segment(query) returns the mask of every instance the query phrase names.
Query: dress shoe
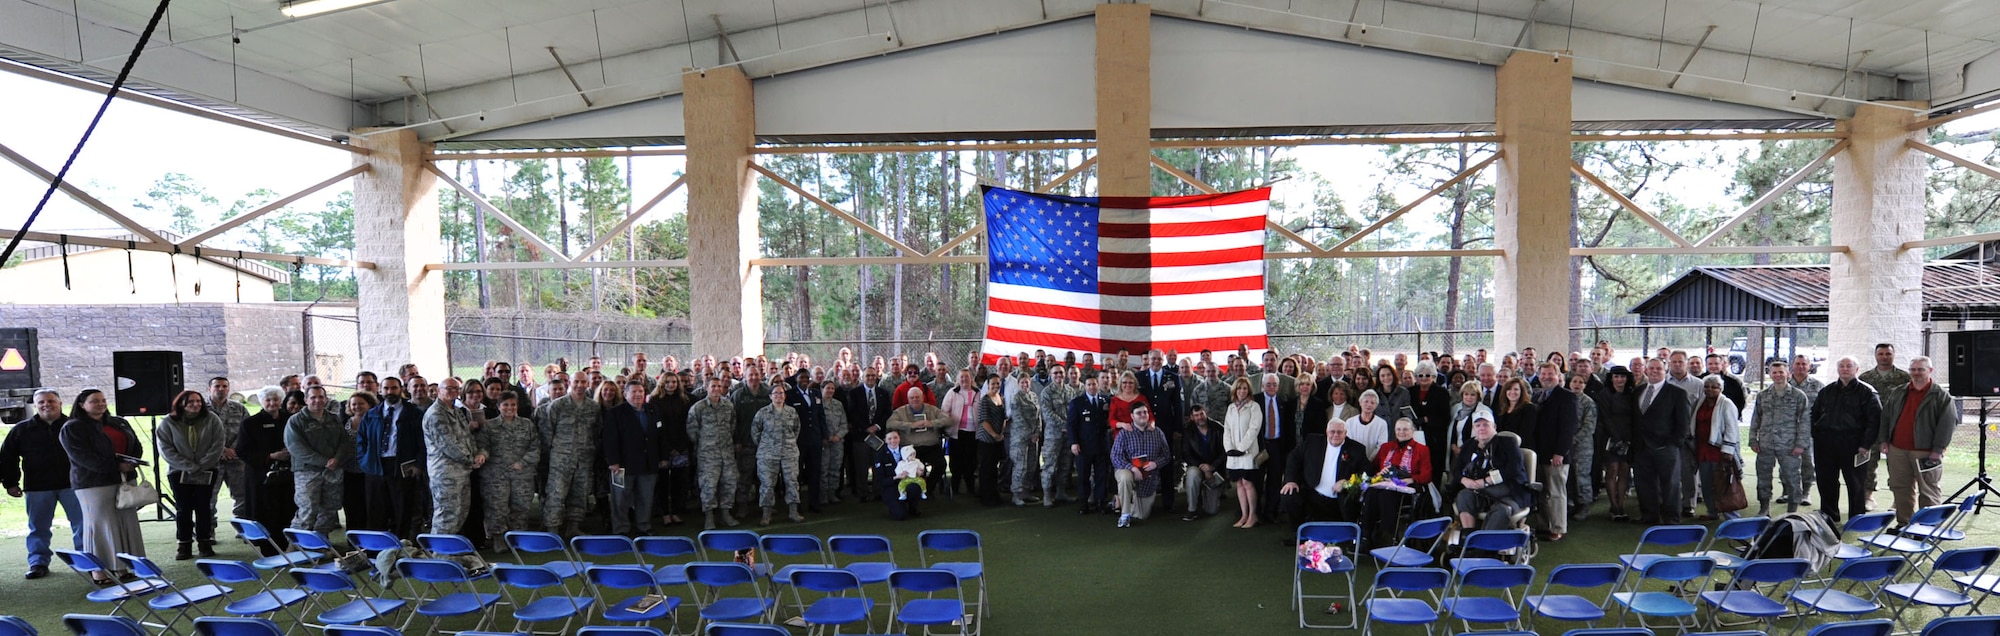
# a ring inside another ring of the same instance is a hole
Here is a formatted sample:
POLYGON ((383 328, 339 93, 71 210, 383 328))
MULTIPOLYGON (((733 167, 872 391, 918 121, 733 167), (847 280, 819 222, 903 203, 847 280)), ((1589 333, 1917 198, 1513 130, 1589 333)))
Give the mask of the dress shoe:
POLYGON ((32 565, 24 576, 25 579, 32 580, 46 577, 49 573, 47 565, 32 565))
POLYGON ((211 558, 217 556, 213 544, 203 544, 198 547, 198 555, 205 558, 211 558))

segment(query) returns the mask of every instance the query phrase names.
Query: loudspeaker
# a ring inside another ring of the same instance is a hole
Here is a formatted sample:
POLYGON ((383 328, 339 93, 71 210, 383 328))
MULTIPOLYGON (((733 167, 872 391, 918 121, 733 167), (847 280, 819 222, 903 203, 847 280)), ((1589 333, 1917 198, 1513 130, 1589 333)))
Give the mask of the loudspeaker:
POLYGON ((174 397, 184 389, 183 356, 180 351, 123 351, 113 353, 114 372, 116 383, 115 398, 118 415, 122 417, 143 416, 159 416, 168 414, 174 397))
POLYGON ((1952 332, 1948 334, 1947 357, 1943 365, 1949 372, 1951 394, 1958 397, 2000 397, 2000 330, 1952 332))

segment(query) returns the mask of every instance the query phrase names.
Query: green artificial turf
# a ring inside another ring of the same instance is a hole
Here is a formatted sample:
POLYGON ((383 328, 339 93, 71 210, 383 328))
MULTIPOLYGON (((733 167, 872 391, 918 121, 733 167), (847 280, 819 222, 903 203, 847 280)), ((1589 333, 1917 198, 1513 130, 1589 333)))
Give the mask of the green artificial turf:
MULTIPOLYGON (((1283 544, 1291 530, 1275 525, 1248 530, 1232 528, 1234 502, 1224 499, 1225 515, 1184 523, 1177 515, 1141 522, 1129 529, 1114 528, 1114 516, 1079 516, 1073 507, 982 508, 969 496, 928 502, 925 517, 905 522, 888 521, 880 504, 845 503, 798 525, 780 522, 764 530, 750 521, 744 527, 768 532, 809 533, 824 537, 839 533, 881 533, 893 539, 899 563, 917 565, 916 533, 933 528, 971 528, 983 535, 993 609, 986 632, 996 634, 1117 633, 1270 633, 1296 630, 1296 618, 1288 603, 1294 551, 1283 544)), ((102 612, 105 608, 84 601, 89 586, 58 563, 49 578, 27 582, 18 577, 25 563, 19 500, 7 499, 0 506, 10 523, 0 547, 0 613, 22 616, 45 633, 61 633, 60 616, 73 612, 102 612)), ((1560 543, 1544 544, 1536 560, 1537 583, 1557 564, 1612 561, 1633 549, 1642 526, 1612 523, 1599 501, 1590 520, 1572 525, 1572 534, 1560 543)), ((171 521, 142 523, 150 552, 182 585, 203 584, 191 561, 174 562, 171 521)), ((1993 545, 1999 535, 1991 511, 1965 524, 1972 535, 1963 545, 1993 545)), ((255 553, 246 545, 226 540, 220 547, 223 558, 250 559, 255 553)), ((1334 590, 1332 577, 1309 574, 1309 592, 1334 590)), ((1971 476, 1966 468, 1945 474, 1946 495, 1971 476)), ((1543 622, 1537 630, 1549 635, 1580 626, 1543 622)), ((1364 589, 1376 569, 1364 557, 1359 580, 1364 589)), ((1393 636, 1418 633, 1416 628, 1381 628, 1377 632, 1393 636)), ((682 526, 654 531, 693 534, 699 527, 682 526)), ((469 621, 446 621, 445 629, 468 629, 469 621)), ((1465 631, 1455 623, 1438 627, 1445 634, 1465 631)), ((1879 506, 1892 503, 1889 492, 1876 494, 1879 506)), ((497 629, 512 628, 512 620, 503 618, 497 629)), ((58 533, 57 545, 67 545, 68 536, 58 533)), ((692 610, 682 609, 684 630, 692 610)), ((1790 619, 1778 622, 1778 629, 1790 629, 1790 619)), ((492 560, 512 560, 507 555, 488 555, 492 560)), ((1928 619, 1938 613, 1911 611, 1928 619)), ((884 631, 879 612, 875 632, 884 631)))

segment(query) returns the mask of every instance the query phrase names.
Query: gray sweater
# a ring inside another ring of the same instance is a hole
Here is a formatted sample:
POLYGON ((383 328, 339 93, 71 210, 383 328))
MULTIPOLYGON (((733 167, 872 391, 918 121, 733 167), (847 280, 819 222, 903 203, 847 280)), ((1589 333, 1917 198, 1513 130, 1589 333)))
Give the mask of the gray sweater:
POLYGON ((223 428, 217 415, 210 411, 205 411, 190 421, 177 414, 167 416, 155 426, 154 436, 161 457, 166 463, 169 471, 175 473, 189 473, 215 469, 219 465, 227 440, 227 433, 223 428))

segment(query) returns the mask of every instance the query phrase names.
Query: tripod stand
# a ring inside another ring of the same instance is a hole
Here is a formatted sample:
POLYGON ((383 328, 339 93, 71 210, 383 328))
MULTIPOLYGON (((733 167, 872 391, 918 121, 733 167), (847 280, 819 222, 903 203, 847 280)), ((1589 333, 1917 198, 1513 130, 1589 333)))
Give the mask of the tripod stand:
MULTIPOLYGON (((160 441, 154 436, 153 441, 153 457, 149 463, 152 474, 152 484, 160 491, 160 500, 153 506, 155 513, 153 519, 143 519, 140 521, 170 521, 178 517, 177 502, 173 497, 167 483, 164 478, 163 466, 165 462, 160 451, 160 441)), ((152 421, 154 431, 158 430, 159 416, 153 416, 152 421)))
MULTIPOLYGON (((1978 465, 1978 473, 1945 501, 1949 502, 1961 500, 1968 492, 1972 492, 1975 488, 1984 495, 2000 496, 2000 488, 1996 488, 1987 468, 1988 440, 1987 417, 1988 419, 1987 397, 1982 396, 1978 398, 1979 408, 1979 424, 1977 433, 1979 444, 1977 453, 1978 465)), ((2000 501, 1996 501, 1991 497, 1984 497, 1974 509, 1973 514, 1979 514, 1986 507, 2000 507, 2000 501)))

